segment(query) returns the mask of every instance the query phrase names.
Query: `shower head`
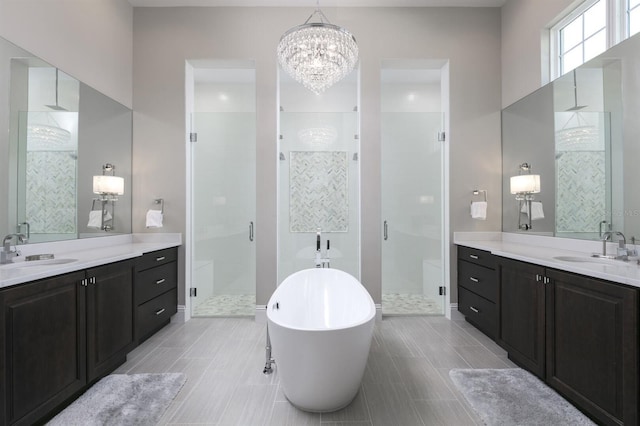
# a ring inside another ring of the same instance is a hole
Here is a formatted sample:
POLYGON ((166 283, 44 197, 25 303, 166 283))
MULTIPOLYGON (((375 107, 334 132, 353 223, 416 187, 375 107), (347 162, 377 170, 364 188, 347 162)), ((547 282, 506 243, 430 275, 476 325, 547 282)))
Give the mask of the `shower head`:
POLYGON ((576 105, 570 108, 566 109, 567 112, 576 111, 578 111, 582 109, 587 107, 587 105, 576 105))
POLYGON ((577 111, 587 107, 587 105, 578 105, 577 100, 578 95, 578 91, 576 75, 576 71, 574 68, 573 73, 573 78, 574 98, 574 106, 567 109, 565 110, 568 111, 577 111))
POLYGON ((58 100, 59 79, 59 72, 58 68, 56 68, 56 72, 55 91, 55 105, 44 105, 47 107, 56 111, 68 111, 67 109, 59 105, 58 100))
POLYGON ((57 105, 44 105, 47 107, 56 111, 68 111, 67 109, 61 106, 57 105))

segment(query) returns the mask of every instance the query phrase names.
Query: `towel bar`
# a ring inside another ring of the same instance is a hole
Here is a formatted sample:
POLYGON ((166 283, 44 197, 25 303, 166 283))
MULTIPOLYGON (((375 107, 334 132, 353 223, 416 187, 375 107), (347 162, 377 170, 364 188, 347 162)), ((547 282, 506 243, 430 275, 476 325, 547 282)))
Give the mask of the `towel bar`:
POLYGON ((485 190, 479 189, 481 190, 475 190, 473 191, 473 195, 476 196, 480 195, 480 193, 482 193, 484 197, 484 200, 486 203, 487 199, 487 191, 485 190))
POLYGON ((160 204, 161 206, 161 213, 164 214, 164 199, 160 198, 156 199, 154 199, 154 204, 160 204))

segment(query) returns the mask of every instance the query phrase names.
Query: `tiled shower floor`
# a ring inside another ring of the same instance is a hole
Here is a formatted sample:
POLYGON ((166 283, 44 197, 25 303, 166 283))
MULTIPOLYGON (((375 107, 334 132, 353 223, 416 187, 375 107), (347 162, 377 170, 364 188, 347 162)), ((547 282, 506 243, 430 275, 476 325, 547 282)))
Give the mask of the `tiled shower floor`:
POLYGON ((194 303, 194 307, 192 312, 192 316, 199 317, 240 316, 253 316, 255 312, 256 303, 254 294, 243 295, 215 295, 206 299, 203 301, 194 303))
POLYGON ((432 299, 426 297, 420 294, 382 293, 382 315, 443 315, 442 301, 439 303, 432 299))
MULTIPOLYGON (((192 316, 197 317, 253 316, 255 313, 255 295, 250 294, 248 295, 216 295, 202 301, 194 305, 192 316)), ((408 294, 388 293, 382 295, 382 311, 383 315, 443 315, 442 305, 436 301, 419 294, 408 294)))

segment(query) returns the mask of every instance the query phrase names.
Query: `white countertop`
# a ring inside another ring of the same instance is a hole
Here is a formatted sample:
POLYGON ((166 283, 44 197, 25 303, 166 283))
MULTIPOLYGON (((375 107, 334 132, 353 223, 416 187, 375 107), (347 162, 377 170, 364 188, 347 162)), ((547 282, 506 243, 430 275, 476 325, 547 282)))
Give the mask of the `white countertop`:
MULTIPOLYGON (((454 244, 491 252, 495 255, 557 269, 633 286, 640 288, 640 267, 636 261, 625 262, 618 260, 591 259, 591 254, 602 252, 602 242, 510 233, 493 232, 455 232, 454 237, 454 244), (562 256, 585 261, 570 261, 556 259, 562 256)), ((608 243, 607 248, 607 253, 614 253, 618 244, 608 243)), ((628 243, 627 247, 632 248, 628 243)))
POLYGON ((181 234, 177 233, 165 234, 131 234, 45 243, 19 245, 18 249, 22 254, 14 259, 13 263, 0 266, 0 288, 28 282, 116 262, 141 256, 146 253, 167 248, 180 246, 182 242, 181 234), (25 262, 25 256, 37 254, 54 254, 54 260, 32 261, 25 262))

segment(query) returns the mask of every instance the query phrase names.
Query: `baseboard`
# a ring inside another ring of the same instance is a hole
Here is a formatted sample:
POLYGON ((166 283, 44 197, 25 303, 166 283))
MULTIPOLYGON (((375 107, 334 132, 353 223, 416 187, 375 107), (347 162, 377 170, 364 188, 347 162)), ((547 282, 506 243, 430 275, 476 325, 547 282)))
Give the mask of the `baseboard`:
POLYGON ((172 316, 171 318, 171 322, 174 323, 185 323, 187 320, 187 315, 186 306, 184 305, 178 305, 177 308, 177 313, 172 316))
POLYGON ((267 324, 266 305, 256 305, 255 312, 255 322, 261 324, 267 324))
POLYGON ((375 316, 375 321, 377 322, 382 321, 382 308, 381 304, 375 304, 376 313, 375 316))
POLYGON ((449 312, 451 321, 452 320, 464 320, 465 316, 461 313, 458 310, 458 304, 456 303, 451 303, 450 306, 450 310, 449 312))

